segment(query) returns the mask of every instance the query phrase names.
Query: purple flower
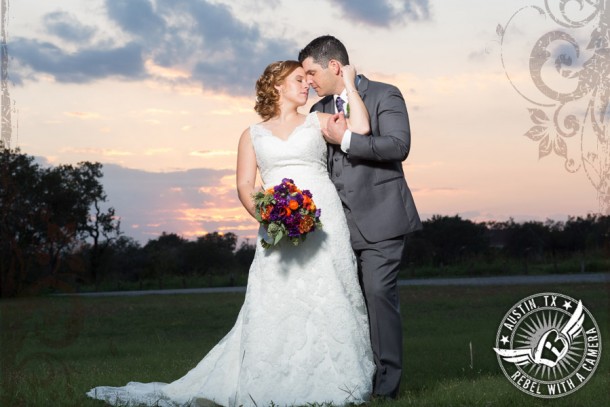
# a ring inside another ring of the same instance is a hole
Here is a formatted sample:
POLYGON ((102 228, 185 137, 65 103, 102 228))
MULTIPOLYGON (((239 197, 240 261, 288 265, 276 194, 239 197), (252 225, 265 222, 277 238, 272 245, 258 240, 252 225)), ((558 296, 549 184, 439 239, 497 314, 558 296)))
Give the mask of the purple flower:
MULTIPOLYGON (((307 234, 321 227, 322 225, 319 218, 321 211, 318 207, 314 212, 310 208, 310 203, 313 203, 313 198, 310 190, 301 190, 295 185, 293 180, 285 177, 280 184, 273 187, 272 192, 260 193, 255 197, 255 201, 257 208, 257 217, 261 223, 267 230, 272 241, 278 236, 278 233, 284 233, 295 245, 305 238, 307 234), (292 201, 298 202, 298 207, 293 203, 293 209, 289 208, 292 201)), ((264 240, 260 241, 264 248, 268 248, 276 244, 274 242, 270 243, 264 240)))

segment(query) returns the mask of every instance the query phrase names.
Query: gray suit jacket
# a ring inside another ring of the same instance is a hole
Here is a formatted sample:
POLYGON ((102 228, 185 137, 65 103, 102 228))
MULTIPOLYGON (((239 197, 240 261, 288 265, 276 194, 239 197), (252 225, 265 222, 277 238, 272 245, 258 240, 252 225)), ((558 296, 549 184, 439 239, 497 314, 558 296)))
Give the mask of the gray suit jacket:
MULTIPOLYGON (((407 158, 410 148, 410 127, 405 102, 398 88, 388 84, 372 81, 361 75, 357 88, 370 115, 372 135, 352 134, 351 142, 346 159, 334 163, 343 166, 345 193, 342 198, 346 206, 352 211, 353 219, 364 238, 371 242, 378 242, 410 233, 422 227, 411 192, 408 188, 401 163, 407 158)), ((333 96, 327 96, 313 106, 312 110, 330 113, 335 113, 333 96)), ((332 175, 333 161, 333 153, 341 150, 339 146, 329 145, 328 168, 332 175)))

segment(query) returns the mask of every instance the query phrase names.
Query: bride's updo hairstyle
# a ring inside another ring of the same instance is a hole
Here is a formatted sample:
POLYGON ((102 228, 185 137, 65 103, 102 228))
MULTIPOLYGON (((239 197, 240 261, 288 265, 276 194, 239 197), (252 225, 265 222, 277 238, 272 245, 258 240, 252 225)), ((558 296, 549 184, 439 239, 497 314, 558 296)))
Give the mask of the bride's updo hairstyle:
POLYGON ((280 95, 275 86, 282 84, 286 77, 292 73, 296 69, 302 66, 298 61, 290 60, 274 62, 267 66, 265 70, 256 83, 256 102, 254 108, 260 117, 265 121, 279 114, 279 99, 280 95))

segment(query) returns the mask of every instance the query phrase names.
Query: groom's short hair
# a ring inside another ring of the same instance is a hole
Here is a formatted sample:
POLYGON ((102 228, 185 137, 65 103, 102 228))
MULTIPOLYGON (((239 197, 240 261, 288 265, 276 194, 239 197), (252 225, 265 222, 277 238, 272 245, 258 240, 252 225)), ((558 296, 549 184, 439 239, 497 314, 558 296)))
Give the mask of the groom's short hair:
POLYGON ((333 59, 338 61, 343 65, 349 65, 349 57, 345 46, 336 38, 330 35, 325 35, 312 40, 307 46, 300 51, 298 59, 301 64, 307 57, 312 57, 313 61, 325 68, 327 67, 330 60, 333 59))

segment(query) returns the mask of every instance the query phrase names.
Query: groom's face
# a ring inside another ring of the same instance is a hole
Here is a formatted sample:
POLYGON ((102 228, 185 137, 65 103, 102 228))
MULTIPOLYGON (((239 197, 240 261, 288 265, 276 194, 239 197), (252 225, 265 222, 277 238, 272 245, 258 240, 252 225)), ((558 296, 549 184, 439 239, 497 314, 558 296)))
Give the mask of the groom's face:
POLYGON ((305 71, 308 84, 316 91, 317 95, 321 97, 335 94, 336 89, 336 76, 329 67, 323 67, 314 61, 312 57, 308 57, 301 63, 305 71))

